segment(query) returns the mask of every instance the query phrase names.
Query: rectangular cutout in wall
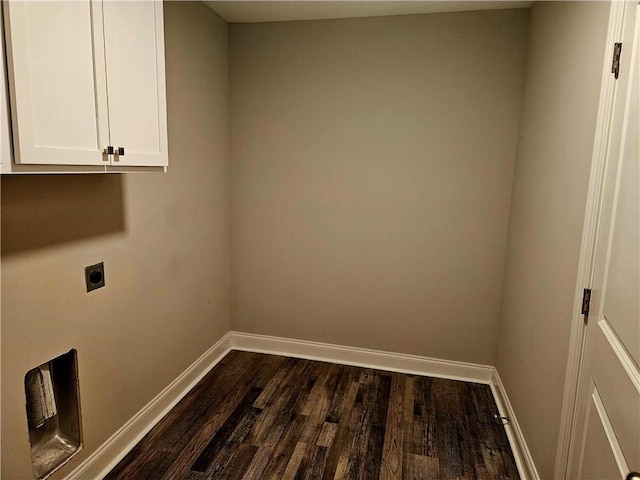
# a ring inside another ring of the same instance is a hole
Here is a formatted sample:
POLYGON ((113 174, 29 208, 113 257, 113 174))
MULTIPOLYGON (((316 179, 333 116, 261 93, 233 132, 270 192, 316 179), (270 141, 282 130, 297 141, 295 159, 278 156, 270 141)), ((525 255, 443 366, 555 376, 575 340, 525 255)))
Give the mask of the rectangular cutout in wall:
POLYGON ((29 371, 25 376, 25 388, 27 417, 33 474, 36 479, 44 479, 65 463, 81 449, 82 443, 77 365, 77 351, 74 349, 29 371))

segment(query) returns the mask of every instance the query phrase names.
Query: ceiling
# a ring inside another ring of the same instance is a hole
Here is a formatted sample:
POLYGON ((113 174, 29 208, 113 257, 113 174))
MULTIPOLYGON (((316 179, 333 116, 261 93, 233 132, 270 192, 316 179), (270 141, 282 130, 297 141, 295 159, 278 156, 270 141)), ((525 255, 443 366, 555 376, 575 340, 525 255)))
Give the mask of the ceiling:
POLYGON ((204 2, 225 20, 230 23, 243 23, 289 21, 346 18, 433 13, 480 10, 515 8, 529 8, 533 2, 529 1, 486 1, 482 0, 468 1, 440 1, 416 0, 412 1, 398 0, 332 0, 327 1, 307 0, 288 1, 272 0, 251 1, 239 0, 212 0, 204 2))

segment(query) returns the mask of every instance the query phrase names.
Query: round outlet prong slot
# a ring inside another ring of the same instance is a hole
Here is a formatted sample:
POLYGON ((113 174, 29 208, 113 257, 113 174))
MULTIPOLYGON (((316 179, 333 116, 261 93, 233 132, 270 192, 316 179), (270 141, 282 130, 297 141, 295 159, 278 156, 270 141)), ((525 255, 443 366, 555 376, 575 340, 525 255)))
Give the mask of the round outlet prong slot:
POLYGON ((89 276, 90 281, 95 284, 96 283, 100 283, 103 277, 102 272, 96 270, 92 270, 89 276))

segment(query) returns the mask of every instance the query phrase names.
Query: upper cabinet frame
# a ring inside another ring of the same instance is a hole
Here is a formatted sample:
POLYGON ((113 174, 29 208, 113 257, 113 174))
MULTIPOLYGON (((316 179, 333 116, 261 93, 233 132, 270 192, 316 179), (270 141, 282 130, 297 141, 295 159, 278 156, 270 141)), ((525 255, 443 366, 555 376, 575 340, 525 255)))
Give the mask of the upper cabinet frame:
POLYGON ((3 163, 2 172, 35 171, 121 171, 157 169, 164 171, 168 163, 163 13, 161 1, 130 2, 85 0, 81 1, 33 2, 11 0, 3 3, 13 139, 13 160, 10 165, 3 163))

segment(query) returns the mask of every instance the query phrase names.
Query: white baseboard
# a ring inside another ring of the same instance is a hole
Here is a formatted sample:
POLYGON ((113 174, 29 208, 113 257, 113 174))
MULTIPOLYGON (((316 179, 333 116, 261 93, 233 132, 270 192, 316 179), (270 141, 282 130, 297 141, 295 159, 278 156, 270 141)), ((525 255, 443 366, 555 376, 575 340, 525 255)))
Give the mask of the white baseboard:
POLYGON ((495 367, 490 384, 497 406, 501 416, 509 417, 509 422, 505 427, 506 432, 512 449, 520 475, 523 480, 539 480, 540 478, 536 468, 522 431, 519 425, 515 414, 503 384, 495 367))
POLYGON ((500 413, 511 418, 506 430, 522 479, 539 480, 538 475, 501 381, 495 368, 490 366, 359 348, 237 332, 229 332, 198 359, 67 476, 65 480, 96 479, 103 478, 230 350, 238 350, 274 354, 376 369, 479 383, 490 385, 500 413))
POLYGON ((103 478, 195 385, 231 350, 231 332, 229 332, 217 342, 163 390, 67 476, 65 480, 96 479, 103 478))
POLYGON ((477 383, 490 384, 494 369, 490 366, 437 359, 426 357, 345 346, 262 335, 232 332, 231 345, 233 349, 287 356, 390 371, 466 381, 477 383))

